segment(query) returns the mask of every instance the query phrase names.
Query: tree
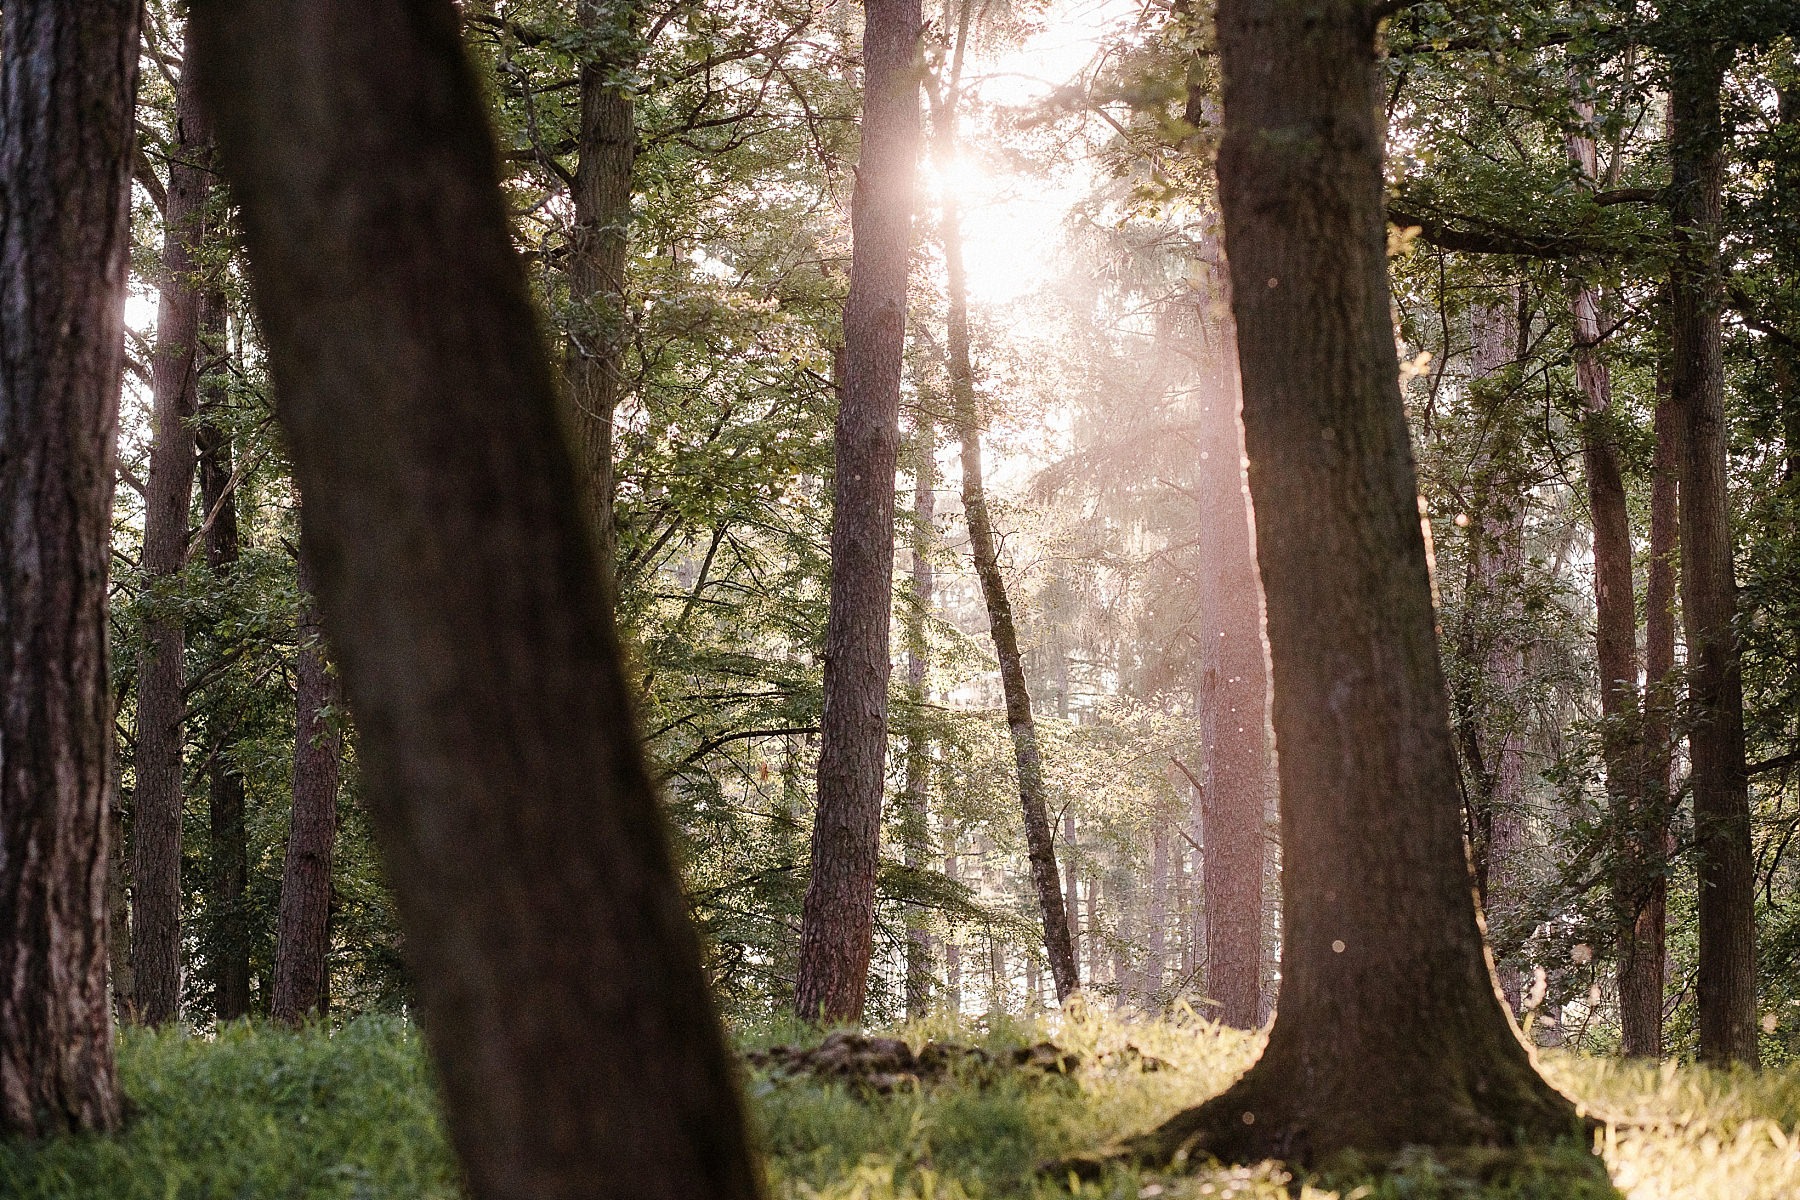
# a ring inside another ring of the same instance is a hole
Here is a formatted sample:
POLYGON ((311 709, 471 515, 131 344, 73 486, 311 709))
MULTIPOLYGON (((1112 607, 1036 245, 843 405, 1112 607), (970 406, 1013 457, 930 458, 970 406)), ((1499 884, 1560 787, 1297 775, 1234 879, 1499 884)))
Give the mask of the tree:
POLYGON ((635 730, 632 704, 546 349, 510 237, 496 154, 450 0, 194 0, 196 63, 237 200, 278 403, 316 550, 319 604, 357 724, 367 801, 389 870, 452 1135, 475 1197, 712 1196, 750 1200, 761 1192, 738 1095, 635 730))
MULTIPOLYGON (((946 349, 953 418, 959 440, 962 500, 974 562, 999 667, 1032 878, 1056 995, 1063 1001, 1080 987, 1080 979, 1055 853, 1038 736, 1013 609, 1003 575, 983 475, 982 449, 970 329, 968 293, 958 203, 953 193, 945 193, 940 218, 940 233, 946 268, 946 349)), ((931 84, 935 150, 946 165, 958 154, 957 124, 963 62, 975 6, 969 2, 962 5, 947 79, 931 84)))
POLYGON ((1454 756, 1389 311, 1382 204, 1382 132, 1374 104, 1377 7, 1357 0, 1225 0, 1217 14, 1226 122, 1218 164, 1243 386, 1243 414, 1272 662, 1283 840, 1284 937, 1280 1004, 1267 1048, 1252 1070, 1220 1096, 1133 1142, 1135 1154, 1165 1158, 1188 1148, 1239 1162, 1279 1156, 1307 1166, 1350 1152, 1380 1157, 1412 1144, 1448 1148, 1542 1143, 1580 1136, 1574 1105, 1539 1077, 1498 1000, 1485 954, 1462 847, 1454 756))
POLYGON ((1725 72, 1734 56, 1734 44, 1702 35, 1686 46, 1671 69, 1669 110, 1671 174, 1669 201, 1675 256, 1671 280, 1671 397, 1683 418, 1679 513, 1682 610, 1691 665, 1688 697, 1696 714, 1689 736, 1699 891, 1699 966, 1697 980, 1701 1056, 1706 1062, 1757 1064, 1755 949, 1755 879, 1746 770, 1741 665, 1733 627, 1736 595, 1727 475, 1727 443, 1720 317, 1723 296, 1718 256, 1725 160, 1721 97, 1725 72))
POLYGON ((297 1025, 310 1014, 324 1015, 329 997, 328 957, 333 845, 337 824, 337 800, 341 754, 341 733, 332 710, 336 689, 327 664, 320 619, 314 595, 318 586, 302 533, 299 561, 300 602, 296 629, 296 713, 291 822, 283 870, 270 1015, 276 1020, 297 1025))
POLYGON ((197 453, 194 423, 205 360, 200 334, 211 298, 201 259, 213 176, 211 133, 190 72, 184 70, 179 80, 165 204, 156 351, 152 366, 153 443, 146 487, 142 567, 149 599, 139 666, 131 868, 133 1005, 137 1019, 153 1026, 177 1019, 181 996, 181 834, 185 803, 184 756, 186 736, 185 627, 166 592, 187 561, 190 517, 197 453))
POLYGON ((921 18, 918 0, 870 0, 865 9, 863 117, 852 213, 852 260, 836 424, 829 608, 825 644, 818 792, 795 991, 796 1013, 806 1020, 855 1021, 863 1014, 873 942, 873 915, 886 749, 899 399, 920 117, 918 59, 921 18))
POLYGON ((129 247, 128 204, 140 9, 135 0, 8 0, 0 17, 0 876, 0 1134, 113 1129, 121 1118, 107 991, 107 881, 112 723, 106 632, 110 515, 122 354, 121 324, 129 247))

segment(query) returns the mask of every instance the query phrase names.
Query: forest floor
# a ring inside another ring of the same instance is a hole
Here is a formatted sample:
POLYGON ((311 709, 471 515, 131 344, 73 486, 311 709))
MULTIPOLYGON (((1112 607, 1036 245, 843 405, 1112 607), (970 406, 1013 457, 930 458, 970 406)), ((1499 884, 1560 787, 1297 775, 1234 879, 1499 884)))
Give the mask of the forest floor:
MULTIPOLYGON (((1046 1022, 920 1023, 892 1031, 900 1039, 781 1040, 781 1030, 747 1034, 751 1094, 767 1152, 774 1200, 976 1200, 1068 1196, 1068 1182, 1036 1174, 1043 1162, 1100 1147, 1221 1089, 1255 1056, 1257 1039, 1192 1020, 1135 1021, 1086 1010, 1046 1022)), ((58 1139, 38 1146, 0 1140, 0 1196, 10 1200, 455 1200, 457 1176, 439 1125, 422 1047, 413 1028, 395 1019, 362 1018, 333 1033, 233 1026, 218 1037, 128 1032, 120 1049, 121 1072, 135 1109, 130 1127, 119 1136, 58 1139)), ((1615 1182, 1628 1200, 1789 1200, 1800 1195, 1800 1068, 1749 1076, 1558 1055, 1546 1060, 1548 1074, 1610 1124, 1600 1142, 1615 1182)), ((1459 1182, 1423 1156, 1378 1185, 1293 1190, 1279 1168, 1214 1169, 1173 1176, 1119 1169, 1079 1188, 1091 1200, 1500 1200, 1565 1200, 1567 1189, 1551 1182, 1485 1189, 1459 1182)))

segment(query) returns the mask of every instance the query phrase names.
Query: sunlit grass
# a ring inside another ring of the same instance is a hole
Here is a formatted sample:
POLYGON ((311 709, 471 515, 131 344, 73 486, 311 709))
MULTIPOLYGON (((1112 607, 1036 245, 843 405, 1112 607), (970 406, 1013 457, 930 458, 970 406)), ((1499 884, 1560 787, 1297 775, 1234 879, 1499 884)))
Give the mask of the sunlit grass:
MULTIPOLYGON (((0 1142, 0 1196, 25 1200, 167 1200, 454 1198, 457 1174, 438 1124, 421 1044, 411 1026, 368 1017, 335 1033, 232 1027, 219 1039, 133 1032, 123 1039, 120 1070, 137 1112, 119 1137, 59 1139, 40 1146, 0 1142)), ((1082 1058, 1072 1078, 1008 1069, 963 1071, 940 1083, 873 1096, 845 1083, 756 1072, 747 1080, 776 1200, 974 1200, 1068 1196, 1068 1182, 1037 1175, 1039 1164, 1136 1132, 1224 1087, 1255 1057, 1259 1040, 1191 1017, 1147 1022, 1080 1006, 1068 1015, 956 1023, 942 1016, 894 1030, 918 1049, 929 1040, 975 1043, 1000 1052, 1048 1038, 1082 1058)), ((1544 1064, 1554 1080, 1611 1124, 1601 1143, 1615 1181, 1630 1200, 1786 1200, 1800 1195, 1800 1070, 1736 1074, 1557 1055, 1544 1064)), ((1470 1185, 1427 1156, 1378 1184, 1294 1191, 1279 1167, 1198 1171, 1176 1177, 1121 1169, 1079 1188, 1084 1200, 1428 1200, 1565 1200, 1554 1170, 1498 1188, 1470 1185)), ((789 1027, 738 1031, 746 1045, 765 1046, 817 1036, 789 1027)))

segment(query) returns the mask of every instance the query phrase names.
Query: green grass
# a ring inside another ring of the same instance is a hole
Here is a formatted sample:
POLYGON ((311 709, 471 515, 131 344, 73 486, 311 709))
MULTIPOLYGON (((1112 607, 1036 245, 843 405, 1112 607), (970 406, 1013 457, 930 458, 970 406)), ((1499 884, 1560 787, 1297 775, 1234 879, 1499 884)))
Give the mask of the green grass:
MULTIPOLYGON (((422 1046, 411 1027, 392 1019, 364 1018, 335 1033, 232 1026, 219 1038, 132 1032, 121 1046, 121 1073, 137 1111, 119 1136, 0 1143, 0 1196, 10 1200, 288 1200, 450 1200, 458 1194, 455 1169, 437 1122, 422 1046)), ((1257 1039, 1187 1018, 1148 1023, 1082 1010, 1043 1022, 919 1023, 894 1031, 918 1045, 929 1039, 972 1041, 1002 1050, 1048 1037, 1082 1056, 1083 1068, 1070 1080, 1009 1071, 972 1074, 886 1096, 864 1096, 844 1084, 757 1074, 749 1082, 776 1200, 977 1200, 1068 1196, 1066 1183, 1037 1177, 1036 1165, 1141 1129, 1225 1086, 1256 1055, 1257 1039), (1142 1071, 1142 1054, 1163 1061, 1163 1070, 1142 1071)), ((1791 1200, 1800 1193, 1800 1070, 1744 1075, 1560 1056, 1547 1060, 1547 1073, 1610 1124, 1601 1144, 1616 1183, 1630 1200, 1791 1200)), ((1554 1155, 1497 1183, 1469 1184, 1493 1164, 1470 1160, 1457 1171, 1422 1156, 1380 1182, 1307 1187, 1295 1194, 1279 1168, 1213 1170, 1172 1177, 1120 1170, 1080 1187, 1084 1200, 1352 1200, 1563 1200, 1574 1195, 1554 1155)), ((799 1037, 795 1030, 745 1031, 745 1044, 766 1045, 799 1037)))

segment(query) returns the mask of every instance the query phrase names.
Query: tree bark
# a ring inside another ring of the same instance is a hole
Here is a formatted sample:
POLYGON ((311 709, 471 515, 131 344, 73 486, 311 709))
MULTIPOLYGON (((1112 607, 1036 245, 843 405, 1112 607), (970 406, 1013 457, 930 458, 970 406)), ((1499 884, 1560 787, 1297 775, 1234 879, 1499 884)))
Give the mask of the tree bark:
MULTIPOLYGON (((235 716, 215 710, 208 723, 215 749, 208 767, 209 869, 207 902, 215 1018, 225 1022, 248 1015, 250 1007, 250 933, 245 901, 248 872, 244 780, 229 752, 235 716)), ((241 554, 230 435, 219 419, 220 396, 207 380, 219 378, 216 370, 203 370, 200 420, 196 430, 204 551, 208 567, 220 584, 228 582, 241 554)), ((226 319, 224 296, 216 294, 209 298, 201 339, 202 352, 222 359, 225 353, 226 319)))
POLYGON ((1280 1004, 1263 1058, 1221 1097, 1175 1118, 1134 1145, 1140 1156, 1163 1157, 1180 1148, 1240 1162, 1275 1157, 1310 1165, 1350 1150, 1377 1156, 1410 1147, 1504 1146, 1580 1136, 1574 1105, 1540 1078, 1498 1000, 1482 944, 1463 846, 1455 762, 1389 310, 1372 6, 1340 0, 1223 0, 1217 21, 1226 117, 1219 171, 1243 381, 1243 413, 1272 660, 1283 838, 1284 937, 1280 1004))
POLYGON ((0 17, 0 298, 0 1032, 0 1135, 114 1129, 121 1118, 107 991, 107 894, 113 727, 107 651, 107 594, 126 273, 130 246, 128 205, 140 17, 136 0, 8 0, 0 17))
POLYGON ((1227 329, 1207 329, 1214 343, 1203 349, 1196 484, 1206 567, 1200 576, 1196 694, 1202 732, 1200 804, 1202 836, 1207 995, 1218 1002, 1220 1021, 1246 1030, 1258 1026, 1262 979, 1263 886, 1270 765, 1267 731, 1268 669, 1264 646, 1261 586, 1256 567, 1254 523, 1243 467, 1243 438, 1234 346, 1227 329))
POLYGON ((1729 495, 1720 318, 1723 291, 1719 250, 1724 162, 1721 87, 1733 53, 1728 45, 1699 46, 1672 71, 1670 88, 1671 214, 1675 248, 1671 285, 1672 331, 1671 392, 1683 415, 1684 450, 1679 488, 1681 594, 1689 662, 1689 695, 1694 720, 1689 736, 1697 860, 1699 927, 1697 986, 1702 1061, 1755 1065, 1758 1059, 1754 919, 1754 874, 1745 757, 1741 668, 1733 627, 1736 603, 1729 495))
POLYGON ((1079 922, 1079 887, 1075 854, 1077 843, 1077 825, 1074 813, 1065 808, 1062 818, 1063 874, 1065 925, 1068 930, 1070 949, 1070 969, 1079 986, 1080 977, 1081 945, 1079 922))
POLYGON ((165 592, 186 563, 196 455, 193 421, 198 405, 201 322, 208 289, 199 255, 207 232, 207 211, 213 175, 211 131, 190 72, 185 69, 176 89, 176 117, 167 189, 156 346, 151 370, 153 438, 146 486, 142 562, 147 605, 138 677, 134 807, 132 823, 132 955, 137 1019, 154 1026, 177 1019, 181 998, 181 838, 184 808, 185 682, 185 629, 178 611, 170 611, 165 592))
POLYGON ((703 1196, 750 1200, 762 1194, 737 1089, 646 766, 574 459, 564 439, 566 417, 510 230, 495 148, 450 0, 193 0, 197 65, 238 201, 280 414, 306 504, 322 613, 357 725, 366 800, 394 892, 453 1141, 476 1200, 703 1196))
POLYGON ((806 1021, 860 1021, 866 998, 886 752, 898 414, 919 125, 918 45, 921 28, 920 0, 868 0, 863 41, 865 70, 861 146, 852 205, 852 266, 844 323, 844 371, 834 435, 834 507, 830 542, 831 574, 824 661, 820 759, 809 879, 803 910, 795 1011, 806 1021))
POLYGON ((341 759, 341 732, 329 711, 336 701, 336 686, 329 671, 315 596, 318 584, 303 534, 299 565, 300 606, 296 618, 296 729, 292 787, 292 814, 284 864, 277 925, 277 944, 270 1013, 275 1020, 297 1026, 312 1015, 325 1016, 328 997, 328 960, 332 854, 337 824, 337 797, 341 759))
POLYGON ((609 580, 616 560, 614 419, 623 391, 624 350, 628 342, 626 298, 633 173, 637 148, 634 99, 621 79, 636 63, 638 3, 616 5, 597 0, 580 0, 577 9, 585 43, 579 72, 581 104, 573 189, 574 227, 568 266, 572 313, 565 359, 587 479, 587 506, 609 580))
MULTIPOLYGON (((929 649, 926 626, 934 595, 934 572, 929 556, 930 534, 935 518, 936 424, 928 417, 921 417, 917 434, 919 441, 915 466, 913 524, 911 536, 911 573, 912 603, 907 622, 907 688, 912 711, 907 733, 905 786, 902 798, 902 838, 906 865, 914 871, 925 871, 929 850, 929 773, 931 749, 923 724, 929 649)), ((922 918, 916 912, 908 918, 905 972, 906 1009, 909 1019, 922 1019, 930 1011, 931 952, 930 937, 922 918)))

